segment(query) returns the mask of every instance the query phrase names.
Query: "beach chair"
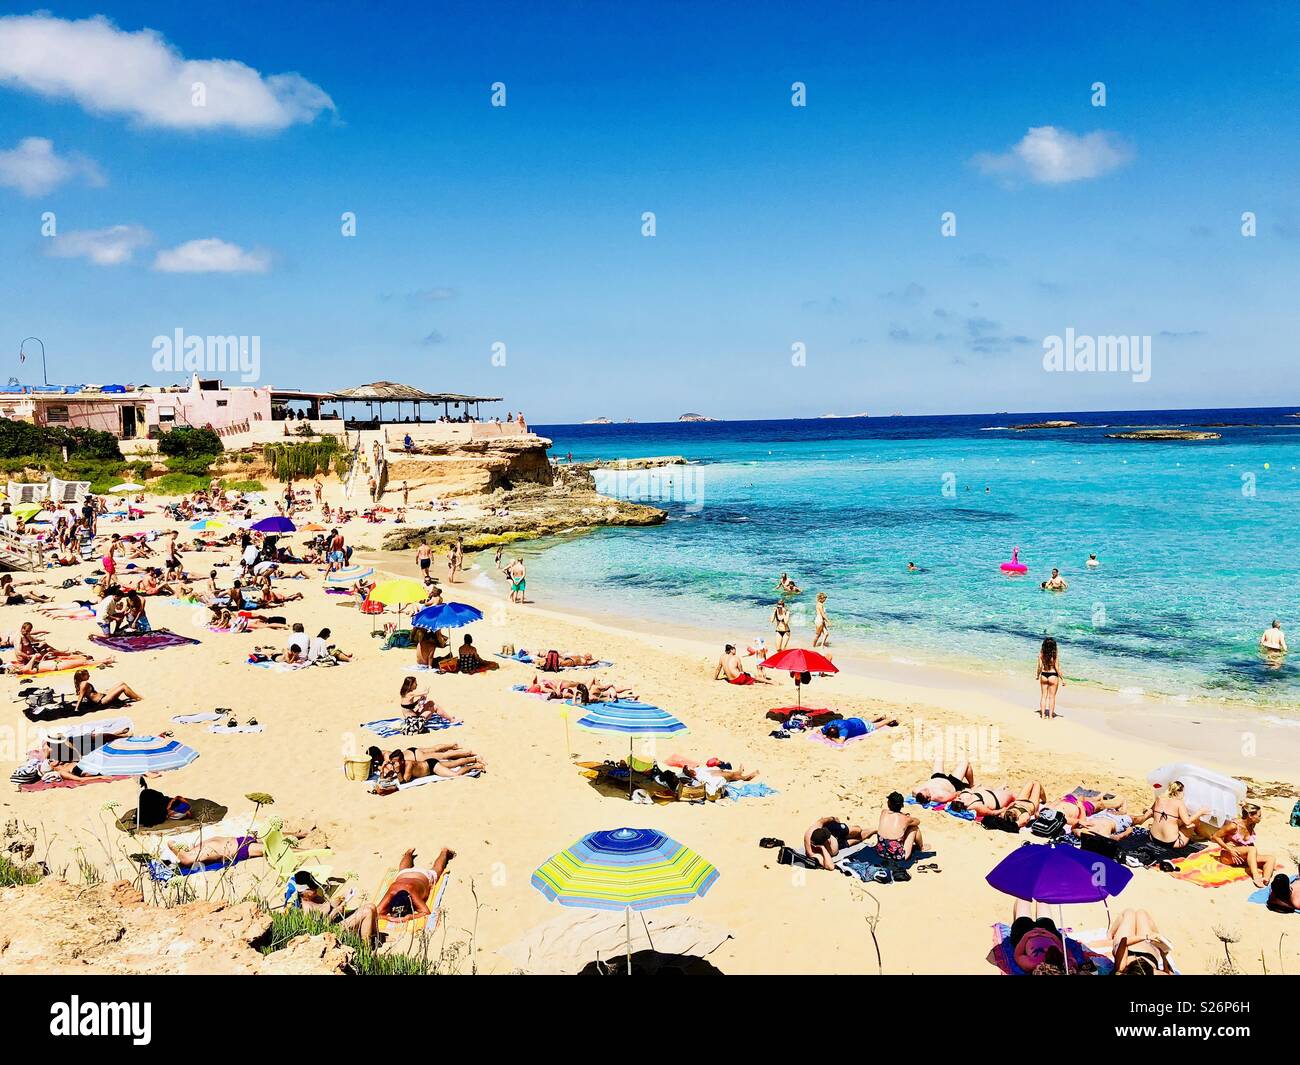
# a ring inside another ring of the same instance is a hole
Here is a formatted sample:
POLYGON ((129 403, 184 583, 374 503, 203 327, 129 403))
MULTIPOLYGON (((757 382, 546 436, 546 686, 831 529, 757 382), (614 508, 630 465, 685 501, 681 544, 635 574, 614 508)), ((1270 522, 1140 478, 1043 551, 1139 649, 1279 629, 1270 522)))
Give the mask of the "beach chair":
POLYGON ((306 869, 322 884, 329 878, 331 867, 319 864, 319 859, 332 857, 332 851, 327 849, 307 850, 296 850, 293 840, 285 836, 280 828, 276 827, 267 832, 263 840, 266 861, 279 877, 287 881, 298 871, 306 869))

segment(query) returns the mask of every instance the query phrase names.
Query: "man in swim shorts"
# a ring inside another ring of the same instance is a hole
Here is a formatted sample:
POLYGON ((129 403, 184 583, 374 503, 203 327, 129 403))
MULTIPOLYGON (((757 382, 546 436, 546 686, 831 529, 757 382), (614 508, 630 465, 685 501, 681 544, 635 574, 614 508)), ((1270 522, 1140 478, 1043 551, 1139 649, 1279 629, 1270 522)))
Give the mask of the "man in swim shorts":
POLYGON ((903 813, 904 798, 899 792, 892 792, 887 796, 886 807, 880 814, 877 829, 863 838, 876 837, 875 850, 880 857, 890 861, 907 862, 915 851, 924 849, 920 823, 917 818, 903 813))
POLYGON ((928 780, 913 787, 912 793, 919 803, 946 803, 952 800, 958 793, 975 786, 975 777, 973 769, 968 762, 962 762, 956 768, 956 774, 948 774, 942 770, 942 761, 938 760, 934 766, 934 771, 928 780))
POLYGON ((833 817, 825 817, 809 828, 805 835, 805 852, 808 857, 819 862, 821 867, 829 871, 834 871, 834 861, 842 849, 856 845, 864 840, 863 830, 857 826, 851 826, 833 817))
POLYGON ((377 917, 402 920, 431 915, 429 901, 450 860, 455 857, 455 852, 443 847, 431 868, 415 868, 414 863, 416 851, 408 848, 400 860, 397 874, 376 907, 377 917))
POLYGON ((726 644, 715 671, 714 680, 723 680, 736 685, 751 685, 757 683, 772 683, 766 678, 759 679, 748 673, 742 667, 739 656, 734 645, 726 644))
POLYGON ((1286 638, 1278 620, 1273 618, 1270 626, 1262 635, 1260 639, 1260 646, 1264 651, 1276 654, 1285 654, 1289 651, 1286 638))

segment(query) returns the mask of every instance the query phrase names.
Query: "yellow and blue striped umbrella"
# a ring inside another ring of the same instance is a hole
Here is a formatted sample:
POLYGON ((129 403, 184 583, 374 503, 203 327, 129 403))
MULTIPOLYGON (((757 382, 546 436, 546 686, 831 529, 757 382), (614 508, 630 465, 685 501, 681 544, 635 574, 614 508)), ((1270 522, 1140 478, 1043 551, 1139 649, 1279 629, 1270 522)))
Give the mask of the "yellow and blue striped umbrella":
POLYGON ((594 731, 610 731, 635 737, 667 735, 686 730, 687 726, 668 711, 652 705, 632 700, 615 700, 607 702, 591 702, 584 707, 584 714, 576 723, 581 727, 594 731))
POLYGON ((693 851, 655 829, 621 828, 590 833, 548 860, 534 872, 530 883, 550 900, 566 906, 605 910, 644 910, 687 903, 707 893, 719 876, 715 867, 693 851))

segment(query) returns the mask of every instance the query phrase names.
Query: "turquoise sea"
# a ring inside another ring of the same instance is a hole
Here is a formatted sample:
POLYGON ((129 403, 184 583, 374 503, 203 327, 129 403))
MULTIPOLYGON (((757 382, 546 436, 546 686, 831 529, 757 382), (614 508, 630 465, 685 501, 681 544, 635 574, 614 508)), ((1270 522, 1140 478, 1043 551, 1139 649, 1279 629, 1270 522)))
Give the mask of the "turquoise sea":
POLYGON ((1034 414, 536 427, 554 441, 553 456, 577 461, 681 454, 694 464, 657 473, 606 471, 598 479, 603 491, 659 505, 671 515, 664 527, 608 530, 551 542, 530 561, 530 589, 541 602, 584 600, 604 612, 723 629, 740 641, 771 632, 768 622, 778 576, 787 571, 805 592, 796 598, 795 645, 810 644, 813 595, 826 590, 837 642, 906 658, 1030 674, 1041 637, 1057 637, 1068 676, 1112 687, 1187 697, 1247 700, 1282 707, 1300 702, 1300 593, 1296 544, 1300 506, 1300 419, 1287 409, 1034 414), (1295 632, 1295 661, 1278 668, 1257 652, 1258 636, 1274 615, 1295 632), (1107 439, 1132 427, 1180 427, 1221 433, 1219 441, 1155 443, 1107 439), (1056 419, 1078 421, 1084 428, 1015 432, 1009 426, 1056 419), (1008 578, 998 568, 1017 545, 1028 577, 1008 578), (1068 592, 1055 594, 1039 588, 1055 565, 1069 582, 1068 592), (1095 570, 1084 566, 1090 551, 1102 562, 1095 570))

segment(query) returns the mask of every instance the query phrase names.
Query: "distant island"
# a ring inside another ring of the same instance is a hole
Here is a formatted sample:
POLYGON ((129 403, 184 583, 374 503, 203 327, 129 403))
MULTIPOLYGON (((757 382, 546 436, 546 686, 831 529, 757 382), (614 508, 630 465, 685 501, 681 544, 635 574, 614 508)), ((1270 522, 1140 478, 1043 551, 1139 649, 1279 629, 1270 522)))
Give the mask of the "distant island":
POLYGON ((716 419, 696 413, 684 413, 676 420, 679 422, 709 422, 716 421, 716 419))
POLYGON ((607 417, 596 417, 598 418, 589 419, 583 422, 583 424, 598 425, 613 424, 612 420, 607 417))
POLYGON ((1204 441, 1221 439, 1221 434, 1214 432, 1210 432, 1174 429, 1151 428, 1119 433, 1106 434, 1108 439, 1147 441, 1204 441))
POLYGON ((1009 428, 1014 431, 1078 428, 1083 427, 1078 423, 1073 421, 1063 420, 1051 420, 1042 422, 1014 425, 1009 428))
POLYGON ((861 412, 859 413, 844 415, 833 413, 829 413, 819 416, 822 419, 864 419, 869 417, 868 412, 861 412))

